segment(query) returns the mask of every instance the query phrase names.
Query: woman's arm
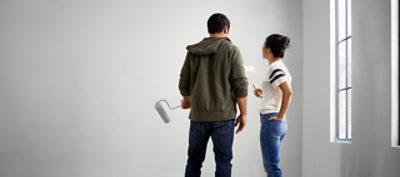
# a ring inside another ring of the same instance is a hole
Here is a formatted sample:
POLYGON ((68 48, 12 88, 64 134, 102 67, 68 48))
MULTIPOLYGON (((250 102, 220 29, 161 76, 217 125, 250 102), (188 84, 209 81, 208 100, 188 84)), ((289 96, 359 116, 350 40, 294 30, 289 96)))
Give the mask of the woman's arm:
POLYGON ((289 106, 291 100, 292 92, 292 91, 288 83, 289 82, 285 82, 279 85, 280 90, 281 88, 282 94, 282 98, 280 110, 278 116, 273 117, 269 120, 283 120, 285 117, 285 115, 289 106))

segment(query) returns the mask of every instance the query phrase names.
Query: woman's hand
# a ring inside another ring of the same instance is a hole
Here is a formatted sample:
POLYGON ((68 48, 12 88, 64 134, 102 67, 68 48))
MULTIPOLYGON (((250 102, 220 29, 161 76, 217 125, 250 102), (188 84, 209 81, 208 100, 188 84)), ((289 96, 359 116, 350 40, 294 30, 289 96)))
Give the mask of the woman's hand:
POLYGON ((282 121, 284 118, 278 116, 274 116, 269 119, 269 120, 273 120, 282 121))
POLYGON ((257 88, 255 84, 253 84, 254 91, 254 95, 257 97, 262 98, 262 89, 261 88, 257 88))

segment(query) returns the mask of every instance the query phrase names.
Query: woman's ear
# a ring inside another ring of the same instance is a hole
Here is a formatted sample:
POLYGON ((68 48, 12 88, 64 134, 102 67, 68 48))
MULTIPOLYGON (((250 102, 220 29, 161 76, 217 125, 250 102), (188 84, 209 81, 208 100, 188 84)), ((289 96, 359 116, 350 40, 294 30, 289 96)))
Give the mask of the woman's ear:
POLYGON ((272 50, 269 48, 267 48, 267 52, 272 55, 272 50))

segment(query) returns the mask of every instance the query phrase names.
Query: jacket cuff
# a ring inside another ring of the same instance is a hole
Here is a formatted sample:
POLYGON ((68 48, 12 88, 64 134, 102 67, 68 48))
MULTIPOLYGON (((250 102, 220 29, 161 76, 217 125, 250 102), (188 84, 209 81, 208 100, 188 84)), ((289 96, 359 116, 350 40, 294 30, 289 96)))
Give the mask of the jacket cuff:
POLYGON ((180 94, 183 96, 190 96, 190 92, 180 91, 180 94))
POLYGON ((245 88, 237 89, 235 90, 234 94, 236 98, 243 97, 247 97, 248 95, 248 90, 246 86, 245 88))

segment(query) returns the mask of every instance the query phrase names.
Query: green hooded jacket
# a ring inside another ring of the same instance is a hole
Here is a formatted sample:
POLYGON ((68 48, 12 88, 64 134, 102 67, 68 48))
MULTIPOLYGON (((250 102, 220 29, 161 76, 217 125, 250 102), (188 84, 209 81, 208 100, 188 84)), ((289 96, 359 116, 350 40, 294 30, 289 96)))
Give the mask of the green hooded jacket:
POLYGON ((196 44, 187 46, 187 53, 185 61, 180 74, 179 88, 182 96, 190 96, 191 104, 191 108, 189 118, 196 121, 218 121, 236 119, 236 98, 242 97, 246 97, 248 92, 248 84, 244 69, 242 57, 238 48, 227 38, 206 38, 196 44))

